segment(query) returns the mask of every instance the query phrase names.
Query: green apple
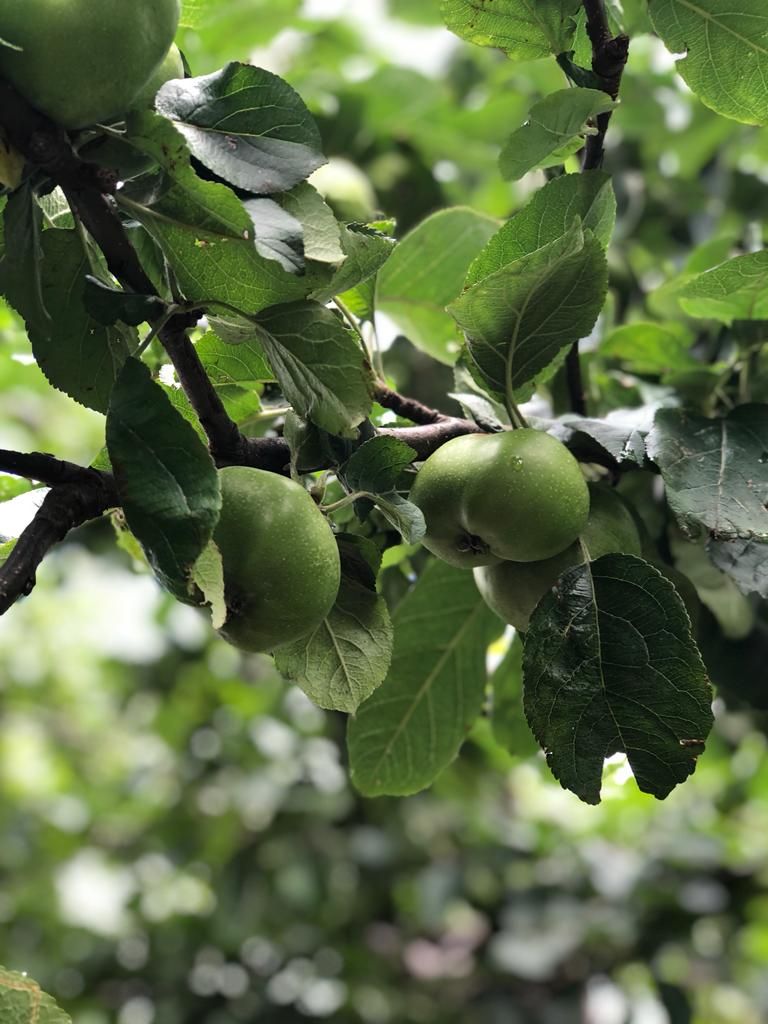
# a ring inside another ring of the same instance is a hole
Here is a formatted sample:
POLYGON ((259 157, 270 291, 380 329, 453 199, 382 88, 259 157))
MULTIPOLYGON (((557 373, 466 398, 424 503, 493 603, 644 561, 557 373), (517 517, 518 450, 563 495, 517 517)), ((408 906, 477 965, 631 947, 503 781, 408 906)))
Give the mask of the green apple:
POLYGON ((153 108, 156 94, 165 83, 174 79, 183 79, 185 74, 184 63, 181 52, 177 46, 173 44, 163 60, 131 103, 131 109, 153 108))
POLYGON ((276 474, 249 467, 226 467, 220 471, 223 510, 213 536, 222 556, 228 615, 220 633, 227 641, 244 650, 267 652, 308 634, 319 626, 334 604, 340 584, 340 561, 336 542, 329 524, 305 489, 294 481, 276 474))
POLYGON ((173 40, 179 20, 179 0, 5 0, 0 0, 0 37, 6 45, 0 45, 0 75, 8 79, 32 105, 66 128, 77 129, 123 115, 166 56, 173 40))
POLYGON ((493 564, 501 560, 538 561, 561 552, 576 539, 587 521, 590 496, 578 463, 564 445, 550 435, 528 428, 493 434, 472 434, 450 440, 428 458, 418 473, 409 497, 424 513, 428 532, 421 543, 443 560, 462 569, 493 564))
POLYGON ((539 602, 565 571, 587 560, 593 561, 602 556, 614 552, 641 555, 641 540, 633 516, 621 498, 607 486, 590 485, 590 515, 578 540, 556 556, 537 562, 505 561, 497 565, 476 568, 473 573, 480 592, 489 607, 504 620, 520 630, 527 629, 530 617, 539 602))

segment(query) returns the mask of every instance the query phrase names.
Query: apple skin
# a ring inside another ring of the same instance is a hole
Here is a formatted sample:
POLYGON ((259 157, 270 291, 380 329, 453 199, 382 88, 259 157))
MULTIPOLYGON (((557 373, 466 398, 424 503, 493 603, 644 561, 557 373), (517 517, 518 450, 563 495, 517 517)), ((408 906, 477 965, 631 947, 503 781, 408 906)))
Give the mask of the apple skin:
POLYGON ((586 523, 589 507, 589 492, 577 461, 560 441, 542 432, 528 428, 491 434, 473 434, 455 438, 440 447, 420 468, 409 498, 423 511, 428 529, 422 544, 450 565, 469 569, 505 560, 538 561, 561 552, 575 540, 586 523))
POLYGON ((238 466, 221 469, 222 512, 213 537, 222 555, 228 616, 219 634, 228 642, 246 651, 267 652, 306 635, 319 626, 335 603, 340 581, 340 558, 332 530, 306 490, 288 478, 258 469, 238 466))
POLYGON ((522 631, 527 630, 530 617, 539 602, 564 572, 588 559, 593 561, 607 554, 617 552, 639 556, 641 552, 641 539, 632 514, 619 496, 607 486, 591 484, 589 517, 579 539, 556 556, 537 562, 522 562, 506 561, 490 567, 479 567, 474 570, 475 581, 485 602, 502 619, 522 631))
POLYGON ((33 106, 67 129, 78 129, 122 115, 166 56, 177 29, 180 13, 179 0, 9 0, 0 0, 0 37, 15 48, 0 45, 0 75, 6 77, 33 106))
POLYGON ((154 107, 155 96, 159 90, 166 82, 176 79, 183 79, 185 75, 184 63, 181 50, 173 43, 161 64, 156 69, 131 103, 131 109, 139 110, 154 107))

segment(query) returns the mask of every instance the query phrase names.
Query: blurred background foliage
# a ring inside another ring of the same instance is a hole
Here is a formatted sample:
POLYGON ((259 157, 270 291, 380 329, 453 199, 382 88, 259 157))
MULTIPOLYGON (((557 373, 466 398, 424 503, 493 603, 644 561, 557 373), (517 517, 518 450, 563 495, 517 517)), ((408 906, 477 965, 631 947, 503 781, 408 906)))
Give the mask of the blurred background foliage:
MULTIPOLYGON (((432 791, 407 800, 361 801, 346 781, 343 716, 321 713, 279 679, 269 658, 245 658, 213 637, 203 617, 163 596, 104 521, 77 533, 45 564, 35 593, 0 622, 0 963, 35 976, 81 1024, 271 1024, 323 1018, 348 1024, 755 1024, 768 1018, 768 761, 765 718, 725 690, 717 700, 717 730, 693 778, 661 804, 638 793, 620 758, 609 767, 603 805, 587 808, 553 782, 516 709, 510 713, 503 754, 482 725, 432 791)), ((318 180, 342 215, 359 221, 380 212, 397 218, 399 235, 437 208, 461 203, 503 219, 543 180, 539 172, 512 186, 501 181, 496 164, 500 145, 537 99, 564 83, 553 61, 512 67, 495 53, 464 46, 440 27, 437 0, 222 0, 219 15, 181 41, 195 74, 207 73, 227 60, 250 58, 292 81, 318 119, 331 163, 318 180)), ((602 410, 646 402, 666 385, 635 376, 598 347, 617 320, 681 316, 673 295, 688 270, 706 268, 735 246, 759 245, 768 199, 768 144, 765 133, 716 117, 684 89, 665 50, 647 35, 641 0, 624 3, 625 22, 636 36, 608 144, 619 204, 618 233, 612 251, 612 296, 592 352, 593 399, 602 410)), ((0 343, 11 358, 0 361, 0 445, 89 462, 102 446, 103 421, 47 387, 10 312, 0 308, 0 343)), ((402 390, 444 406, 452 375, 397 338, 385 353, 386 366, 402 390)), ((37 499, 25 484, 0 475, 4 510, 0 533, 11 533, 37 499)), ((408 564, 392 558, 383 589, 394 602, 403 591, 408 564)), ((706 397, 718 383, 709 373, 690 381, 691 395, 706 397)), ((736 650, 735 639, 723 676, 738 688, 736 650)), ((757 364, 752 395, 768 394, 768 374, 757 364)), ((747 651, 755 666, 750 682, 756 691, 766 659, 747 651)), ((511 692, 518 683, 514 655, 503 663, 511 692)))

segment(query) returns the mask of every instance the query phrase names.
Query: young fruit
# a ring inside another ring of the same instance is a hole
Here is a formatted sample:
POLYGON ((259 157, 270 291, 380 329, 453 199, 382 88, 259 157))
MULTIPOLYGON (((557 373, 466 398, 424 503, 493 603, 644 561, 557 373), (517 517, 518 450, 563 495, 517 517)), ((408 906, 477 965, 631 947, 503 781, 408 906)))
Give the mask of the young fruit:
POLYGON ((577 461, 562 444, 550 435, 529 428, 498 433, 465 435, 447 442, 428 458, 417 475, 410 497, 426 516, 427 532, 422 543, 442 560, 464 569, 493 564, 501 560, 538 561, 561 552, 576 539, 586 522, 589 508, 589 492, 577 461))
POLYGON ((10 45, 0 45, 0 74, 10 80, 32 105, 68 129, 77 129, 118 116, 124 113, 166 55, 174 37, 179 19, 179 0, 61 0, 0 0, 0 38, 10 45))
POLYGON ((176 44, 172 44, 164 59, 156 69, 131 103, 131 109, 139 110, 153 107, 156 94, 165 83, 174 79, 183 79, 185 74, 183 58, 176 44))
POLYGON ((578 540, 555 557, 536 562, 522 562, 506 561, 493 566, 476 568, 474 572, 475 580, 482 596, 491 609, 504 620, 520 630, 527 629, 530 617, 540 600, 566 570, 587 560, 593 561, 606 554, 617 552, 636 555, 641 555, 641 540, 632 515, 618 495, 605 486, 593 485, 589 487, 590 507, 588 520, 578 540))
POLYGON ((220 632, 224 639, 243 650, 267 652, 309 633, 319 625, 334 605, 340 582, 340 563, 337 545, 329 525, 307 492, 299 484, 276 474, 248 467, 228 467, 221 470, 222 512, 213 537, 222 554, 228 617, 220 632))

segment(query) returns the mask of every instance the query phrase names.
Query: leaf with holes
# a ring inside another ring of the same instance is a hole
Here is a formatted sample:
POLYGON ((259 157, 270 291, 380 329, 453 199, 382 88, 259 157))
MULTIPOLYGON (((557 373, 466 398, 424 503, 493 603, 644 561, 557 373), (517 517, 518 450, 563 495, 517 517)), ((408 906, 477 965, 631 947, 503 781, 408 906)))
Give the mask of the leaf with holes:
POLYGON ((712 692, 701 657, 692 636, 686 608, 669 580, 642 559, 626 555, 609 555, 567 571, 534 611, 524 644, 524 704, 526 716, 557 780, 587 803, 599 803, 604 760, 617 752, 626 753, 639 788, 662 799, 693 772, 712 725, 712 692))

